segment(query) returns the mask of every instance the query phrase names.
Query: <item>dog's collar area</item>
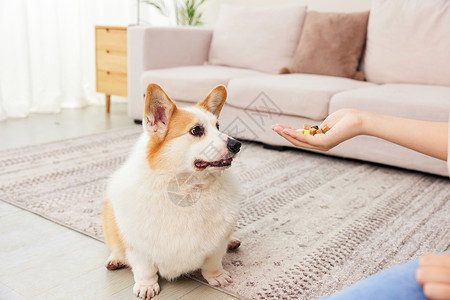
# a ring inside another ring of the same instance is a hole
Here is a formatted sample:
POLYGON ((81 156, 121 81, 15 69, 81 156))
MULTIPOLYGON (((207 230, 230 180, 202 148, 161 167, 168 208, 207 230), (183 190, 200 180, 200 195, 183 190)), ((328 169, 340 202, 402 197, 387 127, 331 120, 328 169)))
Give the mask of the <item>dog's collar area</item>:
POLYGON ((200 160, 196 160, 194 163, 195 167, 199 169, 204 169, 208 167, 227 167, 231 166, 232 158, 230 158, 226 159, 217 161, 209 162, 200 160))

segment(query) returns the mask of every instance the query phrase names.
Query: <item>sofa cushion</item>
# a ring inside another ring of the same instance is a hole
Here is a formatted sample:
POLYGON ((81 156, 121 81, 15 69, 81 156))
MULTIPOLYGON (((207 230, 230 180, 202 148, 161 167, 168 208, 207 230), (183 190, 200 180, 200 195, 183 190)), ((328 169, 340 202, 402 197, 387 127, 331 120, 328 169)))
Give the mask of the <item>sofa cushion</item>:
POLYGON ((272 73, 277 73, 280 68, 289 65, 299 40, 306 11, 306 7, 297 5, 287 5, 263 7, 250 7, 231 5, 222 5, 214 30, 209 55, 209 62, 212 64, 246 68, 272 73))
POLYGON ((400 117, 417 119, 431 121, 447 122, 449 117, 450 101, 450 87, 408 84, 388 84, 384 85, 342 92, 334 95, 331 100, 329 109, 330 113, 338 110, 342 108, 353 108, 400 117))
POLYGON ((142 73, 141 78, 141 86, 143 93, 149 83, 156 83, 160 85, 173 100, 181 100, 191 102, 196 102, 202 99, 216 86, 220 84, 227 85, 230 79, 240 77, 265 75, 262 73, 251 70, 219 66, 201 65, 203 66, 190 66, 162 69, 151 70, 142 73))
POLYGON ((335 76, 350 78, 354 77, 357 70, 363 48, 366 38, 367 25, 369 12, 345 13, 334 13, 310 11, 307 14, 299 44, 295 52, 292 63, 288 70, 293 73, 304 73, 335 76))
POLYGON ((368 81, 379 83, 412 83, 450 86, 450 36, 449 32, 450 24, 450 0, 431 0, 427 1, 419 0, 373 0, 368 26, 367 41, 363 69, 368 81))
POLYGON ((373 86, 375 84, 344 78, 327 76, 304 74, 288 74, 286 75, 270 75, 232 79, 228 85, 228 97, 227 104, 236 107, 258 112, 273 113, 296 116, 317 120, 323 120, 328 114, 328 108, 329 102, 332 96, 339 92, 351 89, 373 86))

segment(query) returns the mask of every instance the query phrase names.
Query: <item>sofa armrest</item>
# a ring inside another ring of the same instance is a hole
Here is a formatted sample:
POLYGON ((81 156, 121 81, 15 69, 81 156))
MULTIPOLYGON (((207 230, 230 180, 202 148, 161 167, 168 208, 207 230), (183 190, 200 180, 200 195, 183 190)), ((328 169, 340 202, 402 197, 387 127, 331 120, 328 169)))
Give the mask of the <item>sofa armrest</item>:
POLYGON ((210 29, 187 27, 156 27, 130 26, 127 31, 128 71, 128 111, 131 118, 138 119, 142 119, 134 112, 142 112, 143 97, 140 80, 142 73, 147 70, 190 65, 203 65, 208 59, 209 49, 212 36, 212 30, 210 29))

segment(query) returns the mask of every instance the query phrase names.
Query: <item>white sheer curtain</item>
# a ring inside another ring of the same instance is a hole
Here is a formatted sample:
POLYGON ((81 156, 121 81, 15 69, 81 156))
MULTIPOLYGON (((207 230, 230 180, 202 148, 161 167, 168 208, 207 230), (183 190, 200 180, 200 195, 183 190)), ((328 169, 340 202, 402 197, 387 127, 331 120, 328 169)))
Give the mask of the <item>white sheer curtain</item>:
POLYGON ((90 104, 99 104, 103 103, 104 96, 95 92, 95 42, 94 25, 109 25, 126 26, 136 22, 137 0, 0 0, 0 120, 10 117, 24 117, 33 112, 57 112, 64 107, 80 107, 90 104))

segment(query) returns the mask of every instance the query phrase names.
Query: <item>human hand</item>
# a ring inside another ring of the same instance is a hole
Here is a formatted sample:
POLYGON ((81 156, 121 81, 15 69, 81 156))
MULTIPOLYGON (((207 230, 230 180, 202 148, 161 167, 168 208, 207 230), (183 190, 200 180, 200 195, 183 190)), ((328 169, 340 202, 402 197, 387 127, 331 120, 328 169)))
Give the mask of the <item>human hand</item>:
POLYGON ((304 148, 323 151, 327 151, 344 141, 358 135, 363 133, 363 118, 362 116, 363 112, 353 109, 342 109, 329 115, 319 127, 320 128, 327 126, 331 129, 324 134, 308 135, 295 131, 295 129, 286 125, 280 124, 273 125, 271 128, 280 135, 296 146, 304 148))
POLYGON ((422 256, 419 260, 419 267, 416 272, 416 279, 420 285, 422 285, 425 296, 432 300, 450 300, 450 254, 447 254, 441 255, 428 255, 422 256))

